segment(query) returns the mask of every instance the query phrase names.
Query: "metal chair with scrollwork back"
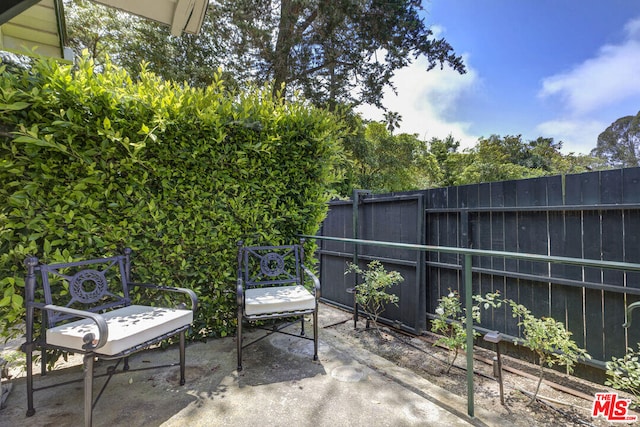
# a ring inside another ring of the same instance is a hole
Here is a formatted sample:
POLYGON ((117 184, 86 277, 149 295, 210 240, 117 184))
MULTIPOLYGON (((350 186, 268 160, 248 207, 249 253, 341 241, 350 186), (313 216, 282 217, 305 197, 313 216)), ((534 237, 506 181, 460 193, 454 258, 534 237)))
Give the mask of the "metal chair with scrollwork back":
MULTIPOLYGON (((238 371, 242 370, 242 349, 260 339, 244 345, 242 336, 243 330, 242 320, 253 321, 302 317, 300 338, 313 340, 314 346, 313 360, 318 360, 318 301, 320 297, 320 281, 304 264, 304 239, 300 244, 277 246, 244 246, 242 241, 238 242, 237 307, 237 347, 238 371), (304 316, 309 314, 313 316, 313 337, 306 337, 304 329, 304 316), (309 283, 305 285, 305 278, 309 278, 309 283)), ((283 332, 282 328, 274 328, 278 332, 283 332)))
MULTIPOLYGON (((179 335, 180 371, 180 385, 185 384, 185 332, 191 325, 198 301, 193 290, 130 281, 130 258, 131 250, 127 248, 122 255, 104 258, 56 264, 44 264, 34 257, 28 257, 25 261, 27 272, 25 283, 26 327, 26 341, 21 348, 26 353, 28 416, 35 415, 33 399, 34 391, 52 387, 34 388, 33 351, 41 349, 41 376, 46 375, 47 350, 59 350, 83 355, 84 373, 84 425, 91 426, 94 403, 93 396, 94 359, 118 360, 117 364, 124 360, 123 371, 129 370, 128 356, 149 347, 175 335, 179 335), (151 289, 158 293, 171 292, 175 307, 133 304, 140 298, 134 291, 139 288, 151 289), (39 323, 40 333, 35 332, 39 323)), ((112 366, 107 369, 108 377, 96 399, 100 397, 111 377, 117 370, 112 366)))

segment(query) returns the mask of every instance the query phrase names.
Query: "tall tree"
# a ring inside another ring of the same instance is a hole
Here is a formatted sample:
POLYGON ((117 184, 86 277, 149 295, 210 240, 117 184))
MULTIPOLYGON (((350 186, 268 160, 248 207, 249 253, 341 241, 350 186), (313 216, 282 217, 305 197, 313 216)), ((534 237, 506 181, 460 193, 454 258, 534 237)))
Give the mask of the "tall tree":
POLYGON ((136 19, 130 15, 117 10, 93 3, 87 0, 64 0, 64 7, 70 46, 78 56, 85 49, 98 65, 104 64, 107 56, 111 58, 117 64, 124 53, 121 42, 133 36, 127 32, 136 23, 136 19))
POLYGON ((418 139, 416 135, 406 134, 392 135, 383 122, 370 122, 366 126, 362 135, 363 139, 359 140, 351 152, 354 165, 354 185, 358 188, 368 189, 377 192, 388 192, 428 188, 432 186, 440 179, 438 165, 434 156, 426 150, 426 144, 418 139))
MULTIPOLYGON (((65 12, 70 44, 78 56, 85 48, 99 66, 104 63, 107 56, 115 63, 123 67, 133 75, 139 73, 141 61, 147 62, 146 69, 167 79, 202 87, 211 83, 216 72, 226 54, 225 45, 221 40, 228 36, 229 27, 216 24, 220 20, 216 9, 209 9, 199 35, 185 34, 177 38, 171 35, 168 27, 124 12, 85 0, 65 0, 65 12)), ((226 81, 234 82, 232 75, 224 75, 226 81)))
POLYGON ((451 186, 455 185, 456 179, 462 168, 462 163, 468 155, 457 152, 460 146, 460 142, 455 140, 452 135, 448 135, 445 139, 432 138, 429 142, 429 151, 434 157, 438 165, 440 173, 439 177, 438 186, 451 186))
POLYGON ((340 104, 371 104, 381 107, 383 88, 391 86, 395 71, 406 66, 419 57, 427 58, 428 68, 449 66, 461 73, 465 72, 464 64, 446 40, 435 38, 421 16, 423 10, 420 0, 212 0, 200 36, 171 37, 166 29, 154 23, 130 17, 124 26, 120 25, 122 12, 104 11, 91 15, 99 7, 83 0, 64 0, 69 16, 69 33, 76 47, 98 45, 88 36, 93 35, 116 62, 130 69, 144 60, 150 63, 150 69, 167 78, 207 83, 206 78, 219 65, 239 82, 273 83, 273 92, 285 95, 297 90, 316 104, 333 108, 340 104), (104 30, 113 26, 115 35, 107 39, 104 30), (87 12, 78 15, 77 10, 87 12), (120 37, 126 31, 126 37, 120 37))
POLYGON ((387 128, 391 134, 392 132, 400 126, 400 122, 402 121, 402 116, 397 112, 390 111, 386 111, 384 114, 384 120, 387 124, 387 128))
POLYGON ((596 148, 592 150, 591 154, 605 160, 609 166, 616 167, 636 167, 640 165, 640 112, 634 116, 627 116, 620 118, 613 123, 603 132, 599 135, 596 148))
POLYGON ((543 173, 532 174, 528 168, 517 163, 521 157, 523 149, 520 137, 508 136, 503 138, 497 135, 493 135, 488 138, 480 138, 476 146, 467 151, 469 158, 467 164, 461 172, 456 178, 456 185, 471 183, 475 183, 517 179, 534 176, 539 176, 543 173))
POLYGON ((564 154, 561 152, 563 141, 555 142, 553 138, 548 138, 540 137, 535 140, 529 141, 528 146, 530 153, 530 159, 526 166, 541 169, 547 172, 547 174, 557 174, 580 173, 590 170, 601 169, 607 168, 600 159, 589 155, 577 155, 573 153, 564 154))
MULTIPOLYGON (((186 82, 193 86, 203 87, 212 83, 216 74, 216 70, 222 65, 220 61, 225 55, 225 47, 220 37, 225 34, 225 29, 216 27, 214 9, 205 16, 200 34, 184 34, 178 37, 170 35, 169 26, 162 26, 150 21, 138 19, 131 30, 131 37, 121 40, 122 52, 136 52, 136 55, 123 55, 119 61, 121 65, 129 70, 138 70, 141 59, 148 63, 146 68, 168 80, 180 82, 186 82)), ((232 83, 236 80, 228 73, 223 74, 225 82, 232 83)))
MULTIPOLYGON (((443 39, 434 39, 432 31, 427 27, 420 15, 422 8, 420 0, 265 0, 261 1, 272 13, 258 15, 254 13, 243 17, 252 33, 259 34, 259 29, 271 27, 271 33, 276 34, 274 43, 265 44, 263 39, 255 48, 263 59, 261 73, 263 78, 274 81, 274 91, 300 90, 317 104, 335 105, 339 103, 365 103, 383 107, 381 103, 384 88, 392 85, 391 80, 395 71, 410 64, 414 58, 425 57, 429 64, 428 69, 438 66, 449 65, 459 72, 464 74, 465 68, 460 57, 455 55, 451 46, 443 39)), ((238 3, 234 0, 222 0, 221 3, 238 3)))

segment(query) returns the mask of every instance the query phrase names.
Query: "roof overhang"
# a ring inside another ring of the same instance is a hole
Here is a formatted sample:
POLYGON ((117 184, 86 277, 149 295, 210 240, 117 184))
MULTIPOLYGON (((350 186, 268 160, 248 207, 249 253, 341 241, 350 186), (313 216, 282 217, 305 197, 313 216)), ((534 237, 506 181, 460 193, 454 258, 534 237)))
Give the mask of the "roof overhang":
MULTIPOLYGON (((68 55, 72 50, 65 48, 66 40, 66 32, 62 0, 0 0, 0 49, 28 54, 36 49, 38 54, 48 56, 70 59, 73 55, 68 55)), ((172 35, 179 36, 184 33, 199 34, 207 9, 209 0, 92 0, 95 2, 149 19, 153 20, 170 27, 172 35)))
POLYGON ((0 0, 0 50, 26 55, 36 55, 70 60, 73 58, 72 51, 66 47, 66 31, 64 19, 63 0, 38 0, 34 2, 30 0, 21 0, 20 4, 15 0, 0 0))
POLYGON ((0 3, 0 25, 7 22, 27 9, 36 4, 41 0, 3 0, 0 3))
MULTIPOLYGON (((206 12, 209 0, 93 0, 94 2, 125 11, 170 26, 172 35, 179 36, 183 33, 198 34, 202 25, 206 12)), ((0 24, 3 24, 40 1, 41 0, 1 0, 0 5, 0 24)))
POLYGON ((208 4, 208 0, 139 0, 135 1, 127 0, 93 0, 94 2, 125 11, 170 26, 172 35, 179 36, 183 33, 198 34, 202 25, 206 12, 208 4))

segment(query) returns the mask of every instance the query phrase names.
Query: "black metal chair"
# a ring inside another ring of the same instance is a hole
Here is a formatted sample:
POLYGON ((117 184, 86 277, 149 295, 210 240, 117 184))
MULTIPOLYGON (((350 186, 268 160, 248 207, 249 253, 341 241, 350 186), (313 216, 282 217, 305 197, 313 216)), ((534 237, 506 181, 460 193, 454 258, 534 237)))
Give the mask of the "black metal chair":
MULTIPOLYGON (((314 351, 313 360, 318 360, 318 301, 320 297, 320 281, 304 264, 303 239, 300 244, 280 246, 244 246, 242 241, 238 243, 237 304, 237 345, 238 371, 242 370, 242 348, 259 340, 243 345, 242 332, 242 320, 253 321, 302 317, 300 337, 314 341, 314 351), (308 314, 313 314, 313 338, 306 337, 304 329, 304 316, 308 314), (305 276, 311 282, 305 285, 305 276)), ((285 333, 281 328, 274 328, 274 331, 285 333)))
MULTIPOLYGON (((106 258, 58 264, 42 264, 34 257, 26 258, 26 342, 21 347, 26 354, 28 417, 35 414, 33 392, 53 386, 34 388, 33 351, 41 349, 41 375, 46 375, 47 349, 60 350, 83 355, 84 373, 84 426, 91 426, 93 408, 97 402, 93 400, 94 358, 123 361, 123 371, 129 370, 128 356, 176 335, 180 337, 180 386, 185 384, 185 332, 191 325, 198 301, 194 292, 188 289, 130 282, 130 249, 125 249, 124 254, 106 258), (131 294, 135 288, 145 288, 174 294, 177 305, 173 308, 133 304, 136 296, 131 294), (35 334, 36 324, 40 324, 40 334, 35 334)), ((98 395, 98 399, 116 370, 111 366, 107 372, 108 377, 98 395)))

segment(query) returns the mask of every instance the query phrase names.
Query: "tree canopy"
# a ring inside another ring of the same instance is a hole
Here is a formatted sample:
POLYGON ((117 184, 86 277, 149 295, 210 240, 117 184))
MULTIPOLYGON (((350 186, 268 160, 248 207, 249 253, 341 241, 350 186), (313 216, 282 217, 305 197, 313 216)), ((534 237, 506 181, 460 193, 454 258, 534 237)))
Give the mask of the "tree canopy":
POLYGON ((273 83, 273 92, 290 93, 297 90, 317 105, 334 107, 340 104, 372 104, 384 108, 381 101, 384 87, 392 87, 393 73, 419 57, 427 58, 428 68, 449 66, 463 74, 466 68, 446 39, 436 39, 420 14, 423 10, 420 0, 216 0, 211 3, 200 34, 173 37, 165 27, 81 0, 65 0, 70 38, 76 51, 86 47, 96 60, 103 61, 106 54, 131 72, 136 72, 141 61, 149 62, 148 69, 168 79, 206 85, 219 66, 238 82, 273 83))
POLYGON ((269 28, 277 34, 275 44, 256 46, 264 60, 261 72, 263 78, 274 79, 274 90, 279 90, 281 85, 301 90, 305 96, 318 104, 353 103, 372 104, 384 108, 381 102, 384 87, 392 85, 391 80, 395 70, 409 65, 414 58, 425 57, 430 67, 449 65, 461 73, 466 72, 461 58, 453 53, 453 49, 444 39, 434 40, 433 34, 418 13, 422 10, 421 1, 411 0, 386 1, 382 0, 281 0, 268 2, 271 13, 244 17, 251 27, 269 28), (276 17, 274 22, 263 17, 276 17), (279 18, 276 12, 279 6, 279 18))
MULTIPOLYGON (((218 18, 214 9, 210 8, 203 23, 202 29, 199 35, 185 34, 179 37, 171 36, 169 28, 135 16, 85 0, 65 0, 65 12, 70 46, 79 58, 85 50, 98 65, 102 66, 109 60, 113 63, 123 67, 133 76, 139 74, 143 61, 147 70, 153 72, 166 80, 185 82, 192 86, 204 87, 212 83, 225 55, 225 51, 220 39, 228 37, 224 29, 216 25, 218 18)), ((228 86, 236 80, 229 74, 224 72, 223 76, 228 86)))
MULTIPOLYGON (((434 156, 428 152, 426 144, 418 139, 416 135, 406 134, 392 135, 382 122, 370 122, 365 125, 362 134, 352 142, 356 144, 349 146, 352 162, 353 171, 349 175, 353 177, 352 187, 364 188, 377 192, 387 192, 427 188, 437 184, 439 180, 439 169, 434 156)), ((352 190, 348 188, 347 195, 352 190)))
POLYGON ((474 147, 460 151, 460 142, 449 136, 443 139, 433 138, 427 142, 419 140, 417 135, 402 134, 393 135, 381 121, 362 124, 362 132, 351 136, 344 149, 352 160, 351 167, 346 175, 349 181, 340 185, 340 193, 347 197, 353 188, 365 188, 379 193, 440 187, 506 180, 511 180, 558 174, 577 173, 606 167, 600 159, 588 156, 561 153, 562 142, 556 142, 551 138, 540 138, 530 141, 524 141, 521 135, 494 136, 480 138, 474 147))
POLYGON ((65 0, 70 39, 76 52, 86 49, 99 66, 109 60, 122 66, 134 76, 143 68, 169 80, 202 88, 211 84, 219 68, 228 87, 268 86, 277 99, 288 99, 299 93, 314 105, 332 109, 351 130, 342 141, 348 160, 336 166, 344 179, 334 190, 340 195, 350 195, 353 188, 365 188, 378 192, 388 192, 578 172, 600 168, 638 165, 640 150, 640 128, 638 115, 619 119, 600 135, 597 148, 588 156, 562 155, 562 141, 542 137, 526 142, 519 135, 481 137, 474 147, 460 152, 460 142, 451 137, 421 141, 417 135, 394 134, 403 118, 397 112, 385 111, 385 122, 367 122, 353 111, 358 104, 372 104, 386 110, 382 103, 383 89, 393 86, 392 79, 396 71, 419 57, 427 58, 427 69, 446 66, 464 74, 465 66, 446 40, 436 38, 425 22, 421 0, 215 0, 211 2, 200 34, 173 37, 165 27, 85 0, 65 0))
POLYGON ((599 135, 596 148, 590 153, 593 155, 602 158, 612 167, 635 167, 640 166, 640 111, 634 116, 626 116, 618 119, 599 135))

